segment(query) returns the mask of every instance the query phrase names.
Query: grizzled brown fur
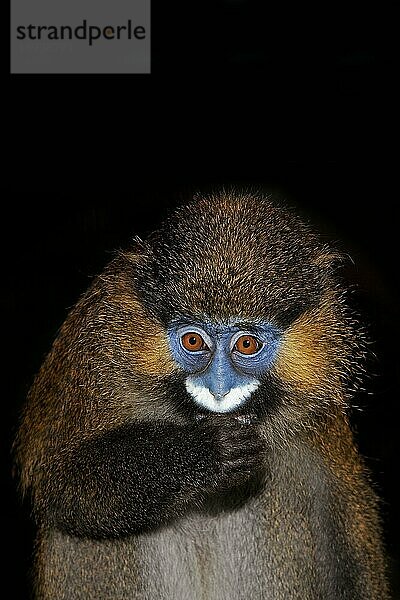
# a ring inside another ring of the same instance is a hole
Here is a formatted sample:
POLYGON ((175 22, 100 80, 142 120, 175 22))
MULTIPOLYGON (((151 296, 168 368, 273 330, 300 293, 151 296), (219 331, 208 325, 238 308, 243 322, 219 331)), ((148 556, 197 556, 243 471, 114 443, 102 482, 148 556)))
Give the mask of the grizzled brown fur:
POLYGON ((289 210, 262 195, 228 192, 198 198, 176 211, 156 233, 126 251, 118 253, 68 315, 30 391, 14 446, 21 490, 31 500, 38 529, 34 585, 37 599, 238 600, 249 598, 256 600, 377 600, 388 598, 378 505, 349 426, 347 411, 362 374, 363 335, 349 308, 337 269, 338 256, 289 210), (277 358, 248 405, 258 421, 244 426, 234 415, 198 415, 189 407, 181 370, 175 363, 169 348, 167 329, 172 320, 182 317, 222 322, 234 318, 269 321, 282 332, 277 358))

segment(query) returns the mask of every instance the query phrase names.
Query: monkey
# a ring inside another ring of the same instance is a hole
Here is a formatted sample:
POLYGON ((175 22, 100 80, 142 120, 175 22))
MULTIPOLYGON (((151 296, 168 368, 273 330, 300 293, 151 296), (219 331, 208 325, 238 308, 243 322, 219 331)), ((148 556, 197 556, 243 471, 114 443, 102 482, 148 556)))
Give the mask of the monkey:
POLYGON ((42 600, 229 600, 382 600, 390 597, 378 496, 353 435, 349 415, 353 396, 363 383, 366 346, 364 330, 349 304, 347 289, 340 272, 341 252, 328 243, 290 206, 265 193, 232 189, 197 195, 169 213, 163 223, 143 240, 136 237, 128 248, 117 252, 69 313, 39 371, 26 400, 14 445, 15 461, 21 495, 31 503, 36 532, 32 585, 35 598, 42 600))

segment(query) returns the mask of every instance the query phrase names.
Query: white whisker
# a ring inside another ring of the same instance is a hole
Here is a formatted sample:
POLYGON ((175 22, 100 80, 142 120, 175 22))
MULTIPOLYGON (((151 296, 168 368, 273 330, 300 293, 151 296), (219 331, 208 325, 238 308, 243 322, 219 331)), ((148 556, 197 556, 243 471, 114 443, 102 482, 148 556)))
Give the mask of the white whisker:
POLYGON ((209 389, 204 386, 200 386, 194 382, 192 377, 188 377, 185 382, 186 388, 188 392, 193 398, 197 404, 214 412, 229 412, 235 409, 239 406, 256 390, 259 385, 259 381, 255 379, 249 383, 238 387, 233 388, 221 399, 216 399, 209 389))

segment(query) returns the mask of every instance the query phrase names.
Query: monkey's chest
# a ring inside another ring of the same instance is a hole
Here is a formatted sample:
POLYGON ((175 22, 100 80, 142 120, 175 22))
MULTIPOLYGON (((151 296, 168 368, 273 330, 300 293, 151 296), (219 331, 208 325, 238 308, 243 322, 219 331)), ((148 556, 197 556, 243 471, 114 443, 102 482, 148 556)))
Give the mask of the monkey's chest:
POLYGON ((138 550, 140 587, 142 600, 221 600, 225 599, 240 600, 250 597, 255 600, 267 598, 265 578, 265 537, 260 535, 262 527, 261 519, 256 513, 242 509, 231 513, 224 514, 214 517, 198 515, 188 517, 172 527, 141 537, 138 550))

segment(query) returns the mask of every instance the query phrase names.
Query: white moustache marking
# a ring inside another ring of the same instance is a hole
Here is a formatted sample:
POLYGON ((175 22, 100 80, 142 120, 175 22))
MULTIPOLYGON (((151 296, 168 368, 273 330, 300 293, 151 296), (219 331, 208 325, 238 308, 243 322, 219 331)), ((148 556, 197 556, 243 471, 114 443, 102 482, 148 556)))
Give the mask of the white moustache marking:
POLYGON ((258 387, 260 382, 256 379, 248 384, 233 388, 220 400, 216 400, 214 396, 207 387, 201 386, 194 383, 192 378, 188 377, 185 381, 185 385, 188 392, 193 398, 197 404, 214 412, 228 412, 233 410, 242 404, 258 387))

